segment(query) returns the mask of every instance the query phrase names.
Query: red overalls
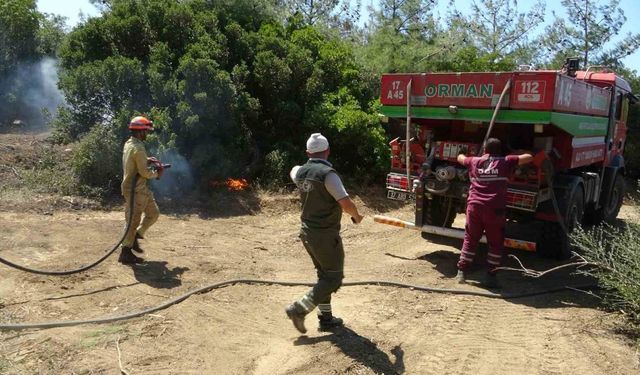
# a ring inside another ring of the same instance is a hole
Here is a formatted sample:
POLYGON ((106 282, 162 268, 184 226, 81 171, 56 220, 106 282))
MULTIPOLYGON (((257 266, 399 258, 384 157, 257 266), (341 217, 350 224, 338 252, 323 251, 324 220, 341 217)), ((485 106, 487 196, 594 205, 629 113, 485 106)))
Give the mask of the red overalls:
POLYGON ((471 186, 467 203, 465 233, 461 254, 457 265, 459 270, 466 270, 472 263, 476 252, 476 248, 483 234, 486 234, 489 251, 487 259, 489 272, 493 272, 501 263, 503 251, 505 220, 506 194, 508 177, 518 164, 518 156, 512 155, 504 157, 492 156, 486 154, 480 157, 469 157, 465 158, 464 164, 468 169, 471 182, 471 186))

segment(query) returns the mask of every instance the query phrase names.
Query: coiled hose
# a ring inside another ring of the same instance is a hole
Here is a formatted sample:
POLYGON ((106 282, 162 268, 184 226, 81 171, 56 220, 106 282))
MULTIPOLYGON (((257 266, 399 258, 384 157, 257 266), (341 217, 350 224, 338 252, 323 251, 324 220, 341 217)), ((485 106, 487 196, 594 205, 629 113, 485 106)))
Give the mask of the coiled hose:
POLYGON ((36 269, 20 265, 1 257, 0 258, 0 262, 10 267, 26 272, 43 275, 54 276, 63 276, 83 272, 96 266, 105 260, 115 252, 125 238, 131 226, 135 197, 135 188, 138 176, 137 173, 133 179, 130 192, 129 213, 128 215, 125 229, 120 239, 113 247, 113 248, 100 258, 94 262, 76 269, 61 271, 53 271, 36 269))
MULTIPOLYGON (((203 293, 229 285, 238 284, 249 284, 295 286, 314 286, 314 282, 304 282, 251 279, 233 279, 214 283, 189 291, 154 307, 121 315, 104 317, 82 320, 54 321, 37 323, 0 324, 0 330, 47 329, 47 328, 64 327, 86 324, 101 324, 130 319, 162 310, 179 303, 193 295, 203 293)), ((369 280, 363 281, 344 282, 341 286, 361 286, 365 285, 395 287, 427 292, 474 296, 497 299, 511 299, 522 298, 571 290, 582 289, 592 289, 596 286, 591 284, 574 286, 566 286, 531 292, 508 294, 503 294, 455 289, 429 287, 382 280, 369 280)))

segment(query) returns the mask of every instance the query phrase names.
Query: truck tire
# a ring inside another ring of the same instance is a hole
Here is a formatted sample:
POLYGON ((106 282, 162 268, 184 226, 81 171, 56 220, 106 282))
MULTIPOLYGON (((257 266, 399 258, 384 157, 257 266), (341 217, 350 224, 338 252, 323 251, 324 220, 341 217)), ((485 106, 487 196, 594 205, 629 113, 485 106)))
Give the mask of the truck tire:
POLYGON ((625 192, 625 186, 624 181, 622 176, 619 172, 615 177, 611 191, 605 203, 602 208, 602 220, 608 222, 612 222, 616 219, 622 205, 625 192))
MULTIPOLYGON (((456 215, 455 206, 452 201, 450 205, 449 202, 445 197, 439 196, 433 196, 431 200, 427 199, 423 199, 423 225, 429 225, 443 227, 451 227, 454 221, 456 215)), ((422 237, 429 240, 433 239, 433 235, 422 232, 422 237)))
POLYGON ((543 221, 540 235, 537 246, 537 251, 542 257, 563 260, 567 259, 571 257, 572 247, 569 235, 583 219, 584 211, 584 194, 581 186, 576 186, 565 209, 560 205, 560 210, 565 212, 563 219, 565 226, 569 233, 565 233, 565 229, 559 222, 543 221))
POLYGON ((602 208, 598 209, 595 209, 595 207, 588 207, 585 211, 583 222, 584 226, 593 226, 597 225, 601 223, 603 219, 602 216, 602 208))
POLYGON ((616 219, 621 207, 625 193, 625 187, 624 180, 621 174, 617 173, 612 186, 611 191, 608 197, 606 197, 606 202, 602 203, 604 205, 597 210, 593 208, 585 210, 584 225, 598 225, 603 221, 612 222, 616 219))

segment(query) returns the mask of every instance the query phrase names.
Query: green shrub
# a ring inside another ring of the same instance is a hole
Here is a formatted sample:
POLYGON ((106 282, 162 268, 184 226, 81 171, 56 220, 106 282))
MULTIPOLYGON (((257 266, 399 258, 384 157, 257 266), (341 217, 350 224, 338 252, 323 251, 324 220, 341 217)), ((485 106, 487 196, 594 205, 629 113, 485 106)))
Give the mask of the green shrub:
POLYGON ((356 99, 345 89, 341 89, 338 93, 326 95, 323 103, 314 109, 311 115, 308 128, 316 132, 320 131, 328 138, 331 149, 330 159, 345 180, 358 178, 359 184, 365 185, 371 181, 382 178, 388 167, 389 153, 384 131, 377 116, 375 105, 363 109, 356 99))
POLYGON ((640 177, 640 132, 630 129, 628 135, 624 152, 625 164, 627 175, 635 178, 640 177))
POLYGON ((75 150, 71 162, 72 168, 79 181, 81 192, 91 195, 95 195, 102 196, 119 190, 122 173, 121 169, 122 145, 114 131, 105 126, 96 126, 80 140, 78 146, 75 150))
POLYGON ((580 228, 572 234, 573 241, 583 251, 584 259, 596 264, 600 267, 588 272, 597 277, 601 285, 605 290, 605 302, 609 307, 623 312, 636 324, 640 323, 640 241, 640 225, 628 221, 622 227, 616 227, 606 224, 586 230, 580 228))
POLYGON ((51 140, 56 143, 63 144, 71 143, 77 139, 77 135, 82 133, 81 127, 74 117, 70 109, 61 106, 58 110, 57 115, 51 120, 50 125, 52 128, 51 140))
POLYGON ((626 172, 627 176, 636 178, 640 177, 640 105, 637 104, 629 106, 627 126, 627 138, 625 142, 625 148, 624 153, 626 172))
POLYGON ((104 188, 116 183, 121 161, 93 170, 102 163, 92 151, 97 145, 91 143, 93 127, 117 126, 119 139, 124 139, 123 127, 132 115, 147 114, 154 122, 159 132, 147 142, 147 152, 158 155, 169 149, 187 161, 196 186, 205 187, 212 181, 241 176, 259 180, 266 186, 274 187, 286 179, 286 172, 292 163, 304 160, 305 140, 311 133, 321 131, 330 138, 338 170, 349 176, 356 176, 362 181, 380 176, 388 161, 386 144, 373 107, 368 104, 377 96, 378 78, 364 72, 357 63, 349 43, 318 28, 300 23, 283 23, 275 7, 266 1, 184 1, 160 0, 152 2, 123 0, 114 2, 108 11, 70 31, 60 51, 60 87, 65 94, 68 106, 54 123, 56 139, 62 142, 73 142, 84 136, 84 148, 74 160, 74 169, 84 186, 104 188), (137 26, 133 35, 130 24, 137 26))
POLYGON ((43 193, 57 193, 63 195, 71 195, 77 193, 77 180, 69 166, 68 156, 55 148, 48 147, 38 150, 38 160, 32 168, 23 170, 22 175, 26 187, 31 191, 43 193))
POLYGON ((293 164, 290 160, 289 153, 278 150, 273 150, 266 155, 265 157, 262 175, 261 179, 266 187, 270 187, 281 186, 289 182, 288 173, 293 164))
POLYGON ((34 169, 24 171, 22 174, 25 186, 31 191, 43 193, 55 193, 63 195, 72 195, 78 192, 73 174, 64 164, 60 164, 56 168, 34 169))

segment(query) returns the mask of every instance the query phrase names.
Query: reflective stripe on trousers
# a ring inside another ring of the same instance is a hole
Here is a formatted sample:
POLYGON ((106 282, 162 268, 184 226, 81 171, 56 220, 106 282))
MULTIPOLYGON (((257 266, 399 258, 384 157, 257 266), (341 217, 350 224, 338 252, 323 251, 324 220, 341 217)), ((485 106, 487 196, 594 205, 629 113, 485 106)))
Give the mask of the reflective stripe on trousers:
POLYGON ((307 229, 301 231, 300 236, 301 240, 311 259, 317 271, 318 281, 298 302, 304 309, 307 314, 318 305, 328 305, 330 310, 331 296, 342 286, 344 263, 344 251, 342 241, 338 231, 333 231, 311 230, 307 229))
POLYGON ((487 236, 487 242, 489 250, 487 257, 488 268, 490 272, 501 264, 505 231, 505 210, 492 208, 477 204, 468 204, 466 212, 466 220, 464 240, 459 260, 457 265, 459 270, 466 270, 472 263, 475 256, 478 244, 483 234, 487 236))

